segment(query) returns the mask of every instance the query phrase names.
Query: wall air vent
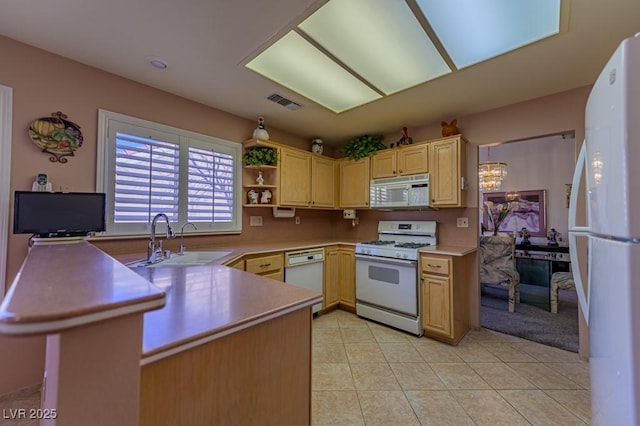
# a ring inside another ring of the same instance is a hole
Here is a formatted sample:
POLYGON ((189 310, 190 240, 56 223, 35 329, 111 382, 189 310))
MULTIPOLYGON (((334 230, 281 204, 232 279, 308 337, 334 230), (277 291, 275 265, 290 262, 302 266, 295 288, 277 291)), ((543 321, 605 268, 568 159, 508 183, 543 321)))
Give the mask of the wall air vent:
POLYGON ((301 105, 286 98, 276 93, 273 93, 266 98, 285 107, 290 110, 295 110, 300 109, 301 105))

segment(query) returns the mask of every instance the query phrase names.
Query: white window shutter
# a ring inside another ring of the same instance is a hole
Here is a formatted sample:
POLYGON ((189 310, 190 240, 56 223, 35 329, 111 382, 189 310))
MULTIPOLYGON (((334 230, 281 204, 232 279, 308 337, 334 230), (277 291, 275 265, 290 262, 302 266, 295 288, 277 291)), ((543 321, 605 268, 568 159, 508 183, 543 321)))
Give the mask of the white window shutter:
POLYGON ((188 187, 188 222, 209 222, 213 223, 232 222, 234 210, 234 159, 232 155, 211 150, 197 148, 189 146, 188 187))
POLYGON ((115 223, 130 223, 135 222, 149 223, 157 213, 165 213, 171 221, 178 221, 179 148, 177 144, 139 137, 119 132, 116 135, 115 194, 114 219, 115 223))

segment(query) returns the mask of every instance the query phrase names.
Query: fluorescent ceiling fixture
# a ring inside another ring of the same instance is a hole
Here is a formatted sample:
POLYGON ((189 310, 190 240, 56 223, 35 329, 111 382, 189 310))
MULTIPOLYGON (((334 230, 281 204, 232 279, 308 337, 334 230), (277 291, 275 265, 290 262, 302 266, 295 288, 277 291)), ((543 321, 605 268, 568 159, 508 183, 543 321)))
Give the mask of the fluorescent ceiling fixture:
POLYGON ((463 68, 499 55, 558 33, 560 24, 560 0, 416 0, 420 8, 445 49, 455 64, 457 68, 463 68))
MULTIPOLYGON (((451 72, 448 66, 433 44, 405 1, 389 0, 331 0, 299 25, 299 28, 332 55, 379 90, 388 95, 417 85, 451 72)), ((461 31, 460 27, 456 25, 457 31, 461 31)), ((458 15, 453 13, 452 18, 458 15)))
POLYGON ((383 97, 336 63, 297 33, 291 31, 247 64, 248 68, 326 107, 334 112, 339 113, 383 97))

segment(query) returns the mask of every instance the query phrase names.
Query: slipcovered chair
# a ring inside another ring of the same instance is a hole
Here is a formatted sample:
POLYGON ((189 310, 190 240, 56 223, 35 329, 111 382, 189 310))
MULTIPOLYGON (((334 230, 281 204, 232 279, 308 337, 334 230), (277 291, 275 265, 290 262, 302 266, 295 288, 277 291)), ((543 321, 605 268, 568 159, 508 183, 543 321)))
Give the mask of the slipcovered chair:
POLYGON ((556 272, 552 274, 551 282, 550 287, 551 285, 550 293, 551 291, 551 312, 557 315, 558 309, 558 289, 569 290, 574 290, 576 289, 574 280, 571 272, 556 272))
POLYGON ((508 287, 509 301, 509 312, 515 312, 515 303, 520 303, 520 296, 519 287, 520 276, 516 269, 515 260, 515 245, 512 236, 499 236, 482 236, 480 239, 480 281, 481 285, 498 285, 508 287))

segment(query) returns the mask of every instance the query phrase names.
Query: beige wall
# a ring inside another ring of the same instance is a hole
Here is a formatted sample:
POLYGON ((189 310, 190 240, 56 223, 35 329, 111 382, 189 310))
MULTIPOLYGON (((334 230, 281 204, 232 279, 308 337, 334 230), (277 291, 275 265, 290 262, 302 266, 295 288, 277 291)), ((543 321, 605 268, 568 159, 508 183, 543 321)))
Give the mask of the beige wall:
MULTIPOLYGON (((213 109, 22 44, 0 36, 0 52, 12 61, 0 67, 0 83, 14 88, 11 190, 29 189, 37 173, 47 173, 55 188, 76 191, 95 191, 97 109, 101 108, 238 142, 250 138, 255 122, 213 109), (29 139, 27 130, 32 119, 49 115, 59 110, 68 115, 70 120, 80 125, 84 135, 84 144, 66 164, 51 163, 29 139)), ((476 244, 477 225, 477 152, 476 145, 498 141, 516 140, 575 129, 580 141, 583 137, 583 112, 588 90, 584 88, 458 119, 461 130, 469 140, 467 175, 471 178, 467 200, 471 207, 433 212, 389 212, 359 211, 360 225, 353 228, 350 221, 341 219, 341 212, 299 211, 301 225, 293 225, 291 219, 272 219, 269 209, 253 209, 243 212, 244 231, 240 235, 191 240, 199 246, 248 241, 257 239, 262 241, 322 237, 336 237, 369 239, 375 236, 377 220, 383 219, 438 220, 440 240, 452 244, 476 244), (264 216, 263 228, 247 227, 249 214, 264 216), (454 219, 463 215, 470 218, 470 229, 457 229, 454 219)), ((0 394, 41 381, 44 358, 44 338, 9 338, 0 336, 0 394)), ((26 253, 27 236, 9 235, 7 277, 9 283, 14 278, 26 253)), ((410 133, 415 141, 440 137, 440 124, 410 129, 410 133)), ((267 127, 273 140, 300 147, 308 146, 307 140, 267 127)), ((117 246, 120 252, 139 252, 145 241, 134 240, 117 246)))

